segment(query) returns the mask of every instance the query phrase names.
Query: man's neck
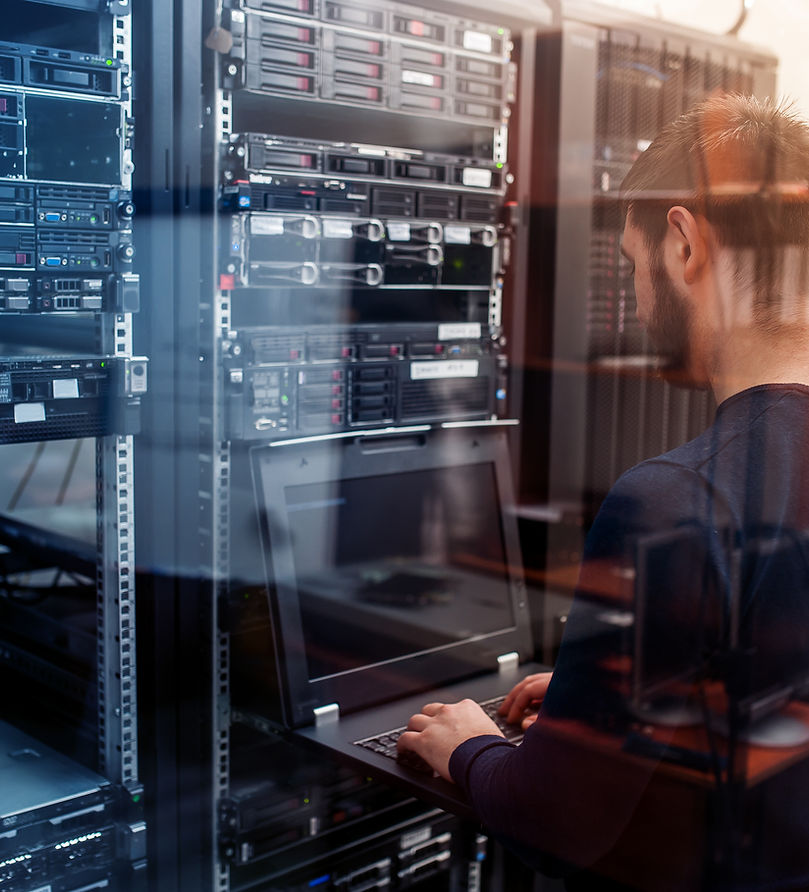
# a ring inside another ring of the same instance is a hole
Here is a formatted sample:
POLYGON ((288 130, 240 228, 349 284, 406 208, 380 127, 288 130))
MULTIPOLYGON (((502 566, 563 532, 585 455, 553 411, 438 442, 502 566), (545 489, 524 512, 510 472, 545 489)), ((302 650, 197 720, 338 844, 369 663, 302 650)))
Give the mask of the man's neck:
POLYGON ((753 333, 749 331, 729 333, 717 352, 710 381, 717 403, 751 387, 766 384, 800 383, 809 386, 809 331, 777 335, 753 333))

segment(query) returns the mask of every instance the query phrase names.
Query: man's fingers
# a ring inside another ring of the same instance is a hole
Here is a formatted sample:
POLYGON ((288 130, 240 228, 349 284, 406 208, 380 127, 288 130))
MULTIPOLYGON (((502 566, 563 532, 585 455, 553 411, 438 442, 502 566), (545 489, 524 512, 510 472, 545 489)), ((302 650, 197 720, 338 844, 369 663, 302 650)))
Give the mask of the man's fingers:
POLYGON ((411 751, 415 749, 415 744, 419 737, 419 732, 416 730, 409 730, 401 733, 397 741, 397 751, 411 751))
POLYGON ((445 704, 437 702, 432 702, 434 703, 429 703, 422 707, 422 714, 429 716, 434 716, 438 714, 443 708, 445 704))
POLYGON ((529 676, 520 681, 508 694, 498 709, 498 712, 503 715, 506 715, 509 711, 514 701, 526 684, 530 683, 530 679, 534 676, 529 676))
POLYGON ((521 720, 526 710, 544 697, 546 687, 541 684, 530 684, 525 687, 516 697, 506 717, 508 721, 513 723, 521 720))
POLYGON ((499 709, 500 714, 505 715, 509 722, 515 723, 521 720, 525 711, 544 699, 551 677, 551 673, 541 673, 529 676, 517 685, 511 692, 499 709))
POLYGON ((426 728, 431 718, 422 712, 412 715, 409 720, 407 726, 407 730, 413 732, 421 732, 426 728))

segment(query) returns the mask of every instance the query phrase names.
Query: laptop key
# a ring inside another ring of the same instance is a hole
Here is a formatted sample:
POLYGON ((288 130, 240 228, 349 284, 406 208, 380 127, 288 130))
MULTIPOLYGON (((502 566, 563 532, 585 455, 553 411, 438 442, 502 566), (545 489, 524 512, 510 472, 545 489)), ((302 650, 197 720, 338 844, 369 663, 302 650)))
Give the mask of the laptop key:
POLYGON ((414 752, 410 751, 397 751, 396 761, 401 765, 421 773, 432 775, 435 773, 432 767, 424 759, 414 752))

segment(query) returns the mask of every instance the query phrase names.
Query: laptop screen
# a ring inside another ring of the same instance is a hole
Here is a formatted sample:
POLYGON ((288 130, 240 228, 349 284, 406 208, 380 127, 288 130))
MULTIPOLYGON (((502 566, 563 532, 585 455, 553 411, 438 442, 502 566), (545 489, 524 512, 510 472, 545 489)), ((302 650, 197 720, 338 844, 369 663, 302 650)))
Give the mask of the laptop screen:
POLYGON ((514 617, 509 594, 505 550, 494 471, 490 463, 410 471, 285 487, 292 554, 300 600, 308 674, 312 679, 387 661, 513 627, 514 617))
POLYGON ((499 431, 470 432, 432 432, 429 437, 391 437, 254 449, 253 463, 265 536, 265 551, 277 649, 292 723, 303 722, 315 706, 336 702, 346 711, 497 667, 497 655, 515 650, 525 656, 530 644, 514 517, 503 509, 511 504, 506 439, 499 431))

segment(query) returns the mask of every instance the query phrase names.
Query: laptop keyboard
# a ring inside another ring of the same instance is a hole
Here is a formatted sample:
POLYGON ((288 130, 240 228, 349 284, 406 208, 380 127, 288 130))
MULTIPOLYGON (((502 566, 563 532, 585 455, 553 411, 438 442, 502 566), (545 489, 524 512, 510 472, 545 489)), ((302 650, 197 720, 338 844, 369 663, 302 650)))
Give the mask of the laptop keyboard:
MULTIPOLYGON (((355 742, 355 744, 396 760, 400 763, 415 770, 432 774, 433 770, 421 757, 411 751, 399 753, 396 745, 399 737, 407 728, 401 727, 355 742)), ((499 697, 478 703, 484 711, 495 723, 510 743, 519 744, 522 740, 524 735, 520 724, 508 724, 503 717, 496 712, 506 697, 499 697)))

